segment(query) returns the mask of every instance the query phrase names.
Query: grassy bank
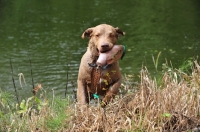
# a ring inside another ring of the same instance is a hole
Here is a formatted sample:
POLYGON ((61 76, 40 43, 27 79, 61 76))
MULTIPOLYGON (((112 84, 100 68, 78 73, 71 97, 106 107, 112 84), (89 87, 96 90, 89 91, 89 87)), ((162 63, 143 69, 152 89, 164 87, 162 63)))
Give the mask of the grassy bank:
POLYGON ((16 99, 12 94, 5 92, 0 91, 0 131, 3 132, 11 132, 9 131, 16 132, 39 132, 58 131, 67 128, 68 128, 68 124, 64 124, 72 112, 68 111, 68 107, 70 103, 71 103, 69 99, 60 99, 59 97, 55 97, 51 99, 49 99, 45 97, 41 97, 39 98, 35 96, 30 97, 25 100, 22 100, 19 105, 18 105, 14 99, 16 99))
POLYGON ((174 69, 166 64, 164 66, 163 71, 159 73, 159 76, 155 77, 151 76, 146 67, 143 67, 140 73, 140 80, 138 84, 134 83, 134 77, 124 76, 124 79, 121 94, 119 95, 104 109, 97 105, 92 105, 86 108, 81 107, 71 102, 67 99, 62 99, 54 98, 50 100, 46 98, 42 98, 31 97, 26 100, 22 101, 18 107, 12 100, 14 98, 8 93, 4 92, 0 92, 0 131, 40 131, 44 132, 53 131, 124 131, 146 131, 150 132, 161 131, 197 131, 200 123, 199 117, 200 107, 200 66, 195 61, 191 69, 186 72, 181 69, 174 69))

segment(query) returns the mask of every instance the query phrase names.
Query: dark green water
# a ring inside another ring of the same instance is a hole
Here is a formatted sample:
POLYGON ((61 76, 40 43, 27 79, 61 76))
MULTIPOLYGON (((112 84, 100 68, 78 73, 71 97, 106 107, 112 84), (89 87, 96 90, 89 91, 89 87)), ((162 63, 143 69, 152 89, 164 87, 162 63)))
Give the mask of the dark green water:
MULTIPOLYGON (((30 94, 32 88, 29 58, 32 62, 33 76, 35 84, 42 83, 44 89, 50 92, 54 88, 57 95, 64 95, 66 85, 67 71, 68 71, 69 80, 68 88, 72 87, 70 82, 72 81, 76 84, 77 74, 81 56, 86 50, 88 40, 82 40, 81 35, 85 29, 102 23, 106 23, 120 28, 126 32, 126 36, 120 39, 119 44, 126 45, 128 50, 124 59, 120 62, 122 74, 139 74, 142 64, 147 66, 152 73, 155 69, 152 59, 152 55, 157 56, 160 51, 161 53, 158 66, 160 69, 165 59, 171 60, 173 65, 178 68, 184 61, 191 57, 200 55, 200 2, 199 0, 123 0, 115 0, 110 1, 96 0, 92 1, 86 0, 79 0, 75 1, 71 0, 0 0, 0 88, 9 91, 14 91, 11 75, 10 63, 10 59, 12 60, 15 80, 18 91, 20 95, 30 94), (19 78, 18 73, 23 73, 26 79, 27 87, 23 83, 24 89, 20 89, 19 78)), ((69 88, 69 93, 73 90, 69 88)))

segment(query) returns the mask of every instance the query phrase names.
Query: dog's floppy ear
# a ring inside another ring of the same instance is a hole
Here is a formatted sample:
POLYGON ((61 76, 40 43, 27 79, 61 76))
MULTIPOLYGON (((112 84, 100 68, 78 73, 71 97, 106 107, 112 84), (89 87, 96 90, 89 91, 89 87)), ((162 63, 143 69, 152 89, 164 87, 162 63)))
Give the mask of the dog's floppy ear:
POLYGON ((93 28, 89 28, 86 30, 85 31, 82 35, 83 40, 85 37, 90 38, 91 33, 93 32, 93 28))
POLYGON ((124 32, 120 29, 117 27, 115 29, 118 35, 118 39, 120 35, 123 35, 124 37, 125 33, 126 32, 124 32))

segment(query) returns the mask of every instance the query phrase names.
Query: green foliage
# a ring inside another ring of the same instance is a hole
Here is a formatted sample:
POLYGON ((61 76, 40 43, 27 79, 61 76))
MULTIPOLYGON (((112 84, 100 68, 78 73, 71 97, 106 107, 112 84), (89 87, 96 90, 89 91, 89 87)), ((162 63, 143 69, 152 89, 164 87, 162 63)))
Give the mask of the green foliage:
POLYGON ((12 102, 14 101, 14 97, 11 93, 5 92, 4 92, 0 90, 0 131, 5 131, 7 130, 6 125, 8 125, 12 122, 10 122, 10 118, 12 117, 11 115, 13 111, 14 108, 15 110, 15 108, 12 102))
POLYGON ((63 112, 59 113, 59 115, 57 115, 57 116, 53 118, 49 118, 46 123, 48 128, 52 131, 57 131, 62 127, 62 123, 63 124, 66 117, 66 113, 61 113, 63 112))
POLYGON ((4 107, 3 108, 5 107, 5 104, 11 104, 12 103, 14 99, 14 95, 10 93, 6 92, 2 92, 0 89, 0 100, 1 104, 0 105, 1 107, 0 108, 4 107))
POLYGON ((47 102, 42 102, 46 100, 44 99, 43 101, 35 96, 33 96, 29 98, 28 97, 27 101, 24 100, 24 98, 20 104, 19 108, 21 109, 17 111, 19 114, 23 114, 27 113, 30 109, 35 108, 35 109, 40 111, 42 108, 44 106, 48 104, 47 102))
POLYGON ((26 99, 23 99, 19 105, 17 103, 14 99, 15 99, 13 95, 10 93, 0 91, 0 131, 9 131, 11 130, 16 131, 14 130, 21 131, 32 131, 36 129, 37 128, 42 128, 44 132, 45 131, 58 131, 62 126, 63 128, 64 122, 67 117, 66 109, 69 104, 69 100, 67 99, 59 99, 55 97, 51 100, 50 104, 49 102, 45 97, 41 98, 39 98, 35 96, 30 97, 26 99))
POLYGON ((46 100, 46 99, 42 101, 42 100, 36 97, 34 98, 35 100, 35 102, 38 110, 41 110, 43 106, 49 105, 48 104, 48 100, 46 100))
POLYGON ((0 119, 1 121, 3 117, 4 118, 6 114, 9 114, 7 113, 12 112, 12 109, 14 109, 14 106, 12 102, 14 101, 14 97, 11 93, 5 92, 4 92, 0 90, 0 119))
POLYGON ((28 105, 27 107, 25 100, 21 100, 23 101, 20 103, 20 110, 18 112, 19 114, 24 113, 26 113, 28 109, 28 105))
POLYGON ((179 66, 179 70, 183 72, 189 73, 191 70, 191 68, 193 64, 193 58, 191 57, 189 58, 182 63, 183 64, 179 66))
POLYGON ((54 114, 46 120, 46 124, 49 130, 50 129, 52 131, 58 131, 63 125, 64 121, 67 117, 66 109, 69 104, 69 100, 67 99, 55 99, 51 107, 52 111, 54 111, 54 114))
POLYGON ((164 117, 166 117, 170 118, 171 116, 171 114, 169 113, 165 113, 161 115, 164 117))

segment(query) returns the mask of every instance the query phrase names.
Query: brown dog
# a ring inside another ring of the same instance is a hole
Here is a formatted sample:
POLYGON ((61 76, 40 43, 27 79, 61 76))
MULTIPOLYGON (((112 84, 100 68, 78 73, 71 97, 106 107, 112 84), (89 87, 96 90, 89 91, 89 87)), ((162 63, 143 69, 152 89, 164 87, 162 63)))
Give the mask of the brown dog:
POLYGON ((125 35, 125 33, 121 30, 119 28, 115 28, 109 25, 105 24, 102 24, 95 27, 89 28, 82 34, 82 38, 86 37, 90 39, 86 53, 83 56, 81 60, 79 71, 78 78, 77 100, 79 104, 87 104, 92 97, 92 94, 100 95, 104 97, 102 103, 103 101, 102 106, 105 106, 110 100, 113 97, 118 93, 122 78, 121 79, 121 74, 119 68, 118 62, 114 62, 114 63, 109 65, 106 69, 102 70, 101 71, 100 79, 99 82, 96 87, 92 87, 91 82, 93 78, 92 74, 93 67, 92 67, 87 64, 92 63, 96 63, 97 59, 98 59, 99 53, 102 53, 110 50, 116 43, 120 35, 125 35))

